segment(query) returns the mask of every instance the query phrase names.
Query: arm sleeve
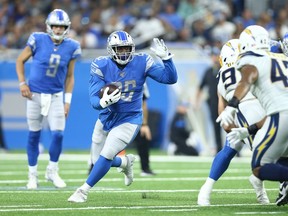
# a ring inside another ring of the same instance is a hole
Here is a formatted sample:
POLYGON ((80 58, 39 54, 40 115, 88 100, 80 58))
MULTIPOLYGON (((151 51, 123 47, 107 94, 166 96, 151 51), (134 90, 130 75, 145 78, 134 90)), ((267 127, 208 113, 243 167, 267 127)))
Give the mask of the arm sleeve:
POLYGON ((158 82, 166 84, 173 84, 177 82, 178 78, 177 71, 173 62, 172 59, 168 59, 170 60, 163 60, 163 64, 154 62, 147 72, 147 76, 151 77, 153 79, 158 82))
POLYGON ((89 88, 89 92, 90 104, 91 104, 93 108, 98 110, 103 109, 100 104, 100 100, 99 93, 101 89, 105 84, 104 80, 103 79, 103 75, 101 71, 96 65, 97 65, 94 60, 91 65, 90 71, 89 88))

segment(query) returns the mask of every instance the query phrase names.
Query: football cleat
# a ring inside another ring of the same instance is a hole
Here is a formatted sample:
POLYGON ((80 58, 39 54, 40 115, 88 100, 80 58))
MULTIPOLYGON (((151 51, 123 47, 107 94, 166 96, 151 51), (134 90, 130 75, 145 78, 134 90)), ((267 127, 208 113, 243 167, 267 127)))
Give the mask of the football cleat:
POLYGON ((37 172, 29 172, 28 177, 28 181, 27 186, 26 184, 27 189, 32 190, 37 189, 38 185, 38 176, 37 172))
POLYGON ((258 178, 252 174, 249 178, 249 181, 253 187, 256 193, 256 195, 257 199, 260 204, 269 204, 270 202, 265 190, 263 183, 263 181, 262 181, 258 178))
POLYGON ((134 176, 133 169, 133 163, 135 160, 136 159, 134 155, 133 154, 129 154, 125 156, 127 159, 127 164, 125 168, 118 168, 118 172, 120 172, 124 173, 125 177, 124 182, 126 186, 128 186, 132 184, 134 176))
POLYGON ((276 200, 276 205, 279 206, 285 205, 288 204, 288 183, 285 181, 281 183, 279 189, 279 194, 276 200))
POLYGON ((66 184, 59 175, 58 172, 58 168, 54 169, 49 169, 51 168, 47 167, 45 175, 45 177, 47 181, 51 181, 57 189, 58 188, 65 188, 66 186, 66 184))
POLYGON ((68 198, 69 203, 70 202, 79 203, 83 203, 87 201, 87 198, 88 192, 86 192, 83 190, 79 188, 68 198))

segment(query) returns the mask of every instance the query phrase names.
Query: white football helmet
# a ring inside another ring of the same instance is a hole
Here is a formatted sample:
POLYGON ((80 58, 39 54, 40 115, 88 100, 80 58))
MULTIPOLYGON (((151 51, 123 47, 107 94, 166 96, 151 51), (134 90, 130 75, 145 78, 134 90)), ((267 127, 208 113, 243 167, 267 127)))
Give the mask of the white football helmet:
POLYGON ((288 56, 288 31, 284 36, 282 40, 281 42, 280 40, 280 45, 283 53, 287 56, 288 56))
POLYGON ((230 66, 234 65, 238 57, 239 53, 239 40, 237 39, 232 39, 230 40, 224 44, 220 52, 219 61, 221 66, 227 65, 225 66, 230 66))
POLYGON ((46 30, 47 32, 53 39, 58 40, 62 40, 67 37, 67 36, 69 32, 71 23, 69 17, 66 12, 60 9, 56 9, 52 11, 48 16, 45 23, 46 23, 46 30), (65 26, 65 30, 62 35, 58 35, 54 34, 53 29, 52 31, 52 26, 65 26))
POLYGON ((116 31, 112 33, 111 33, 107 40, 107 50, 109 54, 113 59, 115 61, 119 64, 121 65, 125 65, 132 60, 135 52, 135 44, 133 39, 127 32, 123 31, 116 31), (117 49, 120 47, 128 47, 129 49, 129 51, 121 52, 117 49))
POLYGON ((244 29, 240 35, 239 39, 240 47, 240 53, 241 53, 252 50, 265 50, 269 51, 270 49, 270 40, 269 35, 266 29, 258 25, 251 25, 244 29))

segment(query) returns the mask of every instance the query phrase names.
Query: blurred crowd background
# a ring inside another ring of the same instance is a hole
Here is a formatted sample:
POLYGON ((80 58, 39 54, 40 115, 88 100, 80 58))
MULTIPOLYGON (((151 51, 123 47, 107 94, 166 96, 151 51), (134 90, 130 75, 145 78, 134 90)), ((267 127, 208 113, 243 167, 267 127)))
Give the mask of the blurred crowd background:
POLYGON ((53 9, 58 8, 65 10, 69 15, 72 23, 71 27, 70 36, 81 42, 83 49, 105 48, 107 36, 115 30, 126 30, 135 38, 136 48, 144 48, 150 45, 150 42, 153 37, 159 37, 163 38, 168 42, 180 43, 185 45, 193 43, 202 47, 209 45, 222 44, 232 38, 238 37, 240 32, 247 26, 253 24, 259 24, 268 30, 272 39, 279 40, 288 30, 288 0, 92 0, 47 0, 43 1, 37 0, 0 0, 0 49, 11 48, 18 49, 24 47, 29 36, 33 32, 46 31, 45 21, 48 15, 53 9))

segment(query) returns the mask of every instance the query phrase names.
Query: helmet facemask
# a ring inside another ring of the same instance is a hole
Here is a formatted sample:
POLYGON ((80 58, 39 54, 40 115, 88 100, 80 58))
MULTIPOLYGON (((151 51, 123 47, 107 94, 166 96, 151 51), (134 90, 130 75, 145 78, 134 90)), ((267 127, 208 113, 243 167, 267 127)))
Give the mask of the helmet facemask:
POLYGON ((135 52, 135 45, 133 39, 127 32, 123 31, 118 31, 111 33, 107 41, 107 50, 110 55, 114 61, 121 65, 125 65, 132 60, 135 52))
POLYGON ((49 14, 46 20, 46 30, 47 32, 51 37, 52 38, 58 41, 61 41, 67 37, 69 33, 71 23, 69 17, 66 12, 60 9, 55 9, 49 14), (61 35, 55 34, 53 30, 53 26, 64 26, 65 28, 65 29, 61 35))

